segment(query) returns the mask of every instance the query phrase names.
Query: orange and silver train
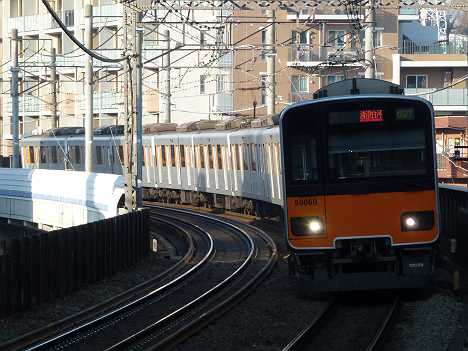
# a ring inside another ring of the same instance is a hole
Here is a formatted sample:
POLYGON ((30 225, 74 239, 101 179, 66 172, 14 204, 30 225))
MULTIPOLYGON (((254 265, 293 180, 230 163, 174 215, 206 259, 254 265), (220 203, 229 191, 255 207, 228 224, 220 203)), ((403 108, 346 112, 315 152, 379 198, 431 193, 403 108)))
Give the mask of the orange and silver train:
POLYGON ((387 82, 356 79, 333 84, 316 93, 317 99, 295 104, 285 109, 280 116, 280 129, 282 153, 284 206, 290 273, 300 278, 301 286, 310 291, 326 291, 425 287, 430 281, 433 268, 434 246, 438 237, 437 179, 434 158, 434 112, 430 103, 420 98, 397 95, 399 88, 387 82))

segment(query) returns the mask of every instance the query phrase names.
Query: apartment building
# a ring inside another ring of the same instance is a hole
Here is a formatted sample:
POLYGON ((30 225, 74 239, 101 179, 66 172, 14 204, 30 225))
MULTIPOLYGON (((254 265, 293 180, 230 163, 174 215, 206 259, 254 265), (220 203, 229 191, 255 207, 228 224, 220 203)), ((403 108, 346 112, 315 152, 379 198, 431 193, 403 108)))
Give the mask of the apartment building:
MULTIPOLYGON (((144 30, 143 59, 145 63, 143 77, 143 125, 167 120, 163 112, 169 94, 171 107, 171 122, 183 123, 204 118, 223 118, 232 108, 232 94, 229 86, 232 63, 232 52, 223 49, 222 54, 212 49, 222 43, 229 44, 230 32, 226 31, 223 19, 229 13, 224 10, 202 11, 192 11, 184 23, 179 12, 162 7, 156 10, 148 11, 142 19, 144 30), (163 56, 167 49, 166 29, 170 32, 169 43, 170 50, 180 46, 179 50, 171 52, 170 68, 164 67, 163 56), (165 92, 166 82, 170 76, 170 94, 165 92), (204 26, 192 24, 197 22, 210 23, 204 26), (157 25, 158 21, 167 23, 157 25)), ((77 48, 48 13, 40 0, 0 0, 0 12, 3 19, 0 26, 2 77, 3 82, 1 99, 2 155, 11 155, 11 99, 9 95, 10 69, 10 37, 12 29, 16 28, 19 34, 20 68, 19 79, 20 103, 20 137, 38 133, 51 127, 52 96, 51 71, 51 49, 55 47, 57 54, 56 66, 58 75, 57 92, 59 126, 83 126, 85 110, 84 93, 84 69, 87 56, 77 48)), ((84 4, 93 4, 93 47, 99 55, 114 58, 122 56, 122 23, 123 5, 111 0, 59 0, 49 2, 68 29, 83 43, 84 33, 84 4)), ((94 126, 99 127, 114 124, 124 124, 122 97, 123 68, 121 64, 111 64, 93 60, 95 79, 93 100, 94 108, 94 126)))
MULTIPOLYGON (((451 36, 449 42, 440 41, 441 29, 425 20, 430 10, 378 8, 376 12, 376 21, 374 38, 376 78, 391 81, 401 85, 407 95, 418 95, 432 102, 436 113, 437 160, 441 181, 466 181, 468 174, 468 149, 459 146, 468 145, 466 130, 468 123, 468 37, 459 35, 451 36)), ((366 63, 362 60, 364 51, 364 31, 359 29, 357 22, 365 22, 364 13, 348 13, 340 7, 326 8, 276 11, 276 112, 279 113, 287 104, 311 98, 314 91, 326 85, 346 78, 363 77, 366 63)), ((266 70, 265 29, 267 25, 264 10, 251 11, 238 11, 237 16, 247 23, 236 25, 233 34, 233 42, 241 44, 243 49, 236 51, 233 73, 234 87, 234 113, 246 116, 266 116, 266 70)), ((438 11, 437 16, 444 15, 438 11)))

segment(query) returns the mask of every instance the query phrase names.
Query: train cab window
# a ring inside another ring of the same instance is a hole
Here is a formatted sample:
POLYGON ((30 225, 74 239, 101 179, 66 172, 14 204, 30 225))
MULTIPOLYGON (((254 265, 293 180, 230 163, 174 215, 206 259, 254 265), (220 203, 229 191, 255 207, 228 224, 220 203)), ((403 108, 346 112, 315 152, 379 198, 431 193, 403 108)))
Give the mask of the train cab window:
POLYGON ((308 182, 312 181, 313 182, 318 181, 319 175, 317 157, 317 141, 314 136, 305 134, 296 137, 290 141, 288 157, 290 162, 291 172, 290 180, 293 182, 302 182, 306 181, 308 182))
POLYGON ((34 148, 33 146, 29 146, 29 157, 30 163, 34 164, 35 162, 35 155, 34 148))
POLYGON ((167 162, 166 161, 166 149, 165 145, 161 145, 161 158, 162 162, 161 162, 163 167, 166 167, 167 162))
POLYGON ((255 144, 251 144, 249 150, 250 154, 251 166, 251 170, 253 171, 257 171, 257 145, 255 144))
POLYGON ((52 146, 51 149, 51 162, 53 163, 57 163, 58 161, 57 152, 57 148, 56 146, 52 146))
POLYGON ((221 170, 223 169, 222 156, 222 149, 220 145, 216 145, 217 153, 217 167, 220 171, 221 170))
POLYGON ((329 134, 328 153, 329 176, 331 180, 384 177, 413 176, 426 174, 428 166, 426 151, 426 137, 424 113, 418 114, 415 108, 406 105, 377 104, 366 109, 356 109, 349 106, 337 107, 327 113, 329 134))
POLYGON ((214 168, 214 164, 213 155, 212 145, 208 145, 208 156, 209 164, 209 168, 212 169, 214 168))
POLYGON ((103 164, 102 149, 102 147, 100 146, 96 146, 96 163, 99 165, 103 164))
POLYGON ((47 163, 47 148, 44 146, 40 146, 40 163, 43 164, 47 163))
POLYGON ((118 148, 119 161, 122 165, 124 162, 123 146, 119 144, 118 148))
POLYGON ((74 156, 76 164, 80 164, 81 162, 81 153, 80 146, 74 146, 74 156))
POLYGON ((176 166, 175 147, 174 145, 170 145, 170 152, 171 162, 171 166, 174 167, 176 166))
POLYGON ((205 158, 204 145, 200 145, 199 147, 200 155, 200 168, 205 168, 205 158))
POLYGON ((180 145, 179 147, 179 151, 181 167, 186 167, 185 152, 185 147, 184 145, 180 145))

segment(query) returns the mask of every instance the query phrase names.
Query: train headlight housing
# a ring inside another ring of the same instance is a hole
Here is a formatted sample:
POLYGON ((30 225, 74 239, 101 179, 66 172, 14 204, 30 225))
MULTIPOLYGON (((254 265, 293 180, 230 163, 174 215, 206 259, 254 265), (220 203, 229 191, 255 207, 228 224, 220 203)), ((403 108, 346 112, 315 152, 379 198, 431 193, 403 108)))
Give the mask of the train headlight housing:
POLYGON ((294 235, 299 236, 307 236, 309 235, 314 236, 318 236, 324 234, 324 223, 320 217, 291 217, 291 228, 294 235))
POLYGON ((401 232, 412 231, 420 231, 429 230, 433 228, 434 222, 434 215, 433 211, 422 211, 418 212, 406 212, 401 215, 401 232))

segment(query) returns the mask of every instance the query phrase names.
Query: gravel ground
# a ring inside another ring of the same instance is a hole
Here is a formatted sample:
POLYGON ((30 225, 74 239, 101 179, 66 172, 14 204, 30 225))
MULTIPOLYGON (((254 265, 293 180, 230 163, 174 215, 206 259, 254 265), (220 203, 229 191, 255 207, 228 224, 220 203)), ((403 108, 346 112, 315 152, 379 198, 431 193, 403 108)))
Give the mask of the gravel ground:
MULTIPOLYGON (((278 247, 280 259, 271 276, 251 295, 222 318, 211 325, 179 346, 177 351, 220 350, 226 351, 263 350, 280 350, 319 313, 324 305, 323 301, 311 299, 303 299, 299 297, 289 279, 287 271, 286 254, 284 238, 281 232, 282 227, 278 222, 272 221, 265 223, 253 220, 251 224, 258 225, 273 237, 278 247)), ((446 350, 453 341, 460 326, 460 318, 464 305, 449 291, 451 276, 445 271, 437 270, 435 277, 435 288, 422 296, 413 292, 404 294, 401 307, 388 329, 389 340, 385 339, 384 350, 412 351, 417 350, 446 350)), ((347 325, 342 325, 341 330, 348 330, 347 325)), ((334 350, 343 350, 338 345, 334 350)))
POLYGON ((0 320, 0 343, 62 319, 94 305, 141 283, 161 273, 165 270, 174 265, 176 261, 162 258, 155 254, 149 254, 151 256, 130 268, 115 275, 111 278, 89 286, 86 288, 69 295, 63 298, 55 299, 51 302, 36 306, 22 313, 17 314, 5 319, 0 320))

